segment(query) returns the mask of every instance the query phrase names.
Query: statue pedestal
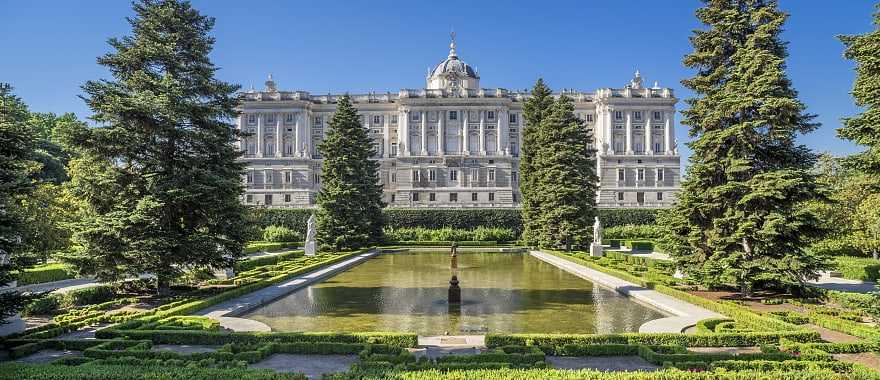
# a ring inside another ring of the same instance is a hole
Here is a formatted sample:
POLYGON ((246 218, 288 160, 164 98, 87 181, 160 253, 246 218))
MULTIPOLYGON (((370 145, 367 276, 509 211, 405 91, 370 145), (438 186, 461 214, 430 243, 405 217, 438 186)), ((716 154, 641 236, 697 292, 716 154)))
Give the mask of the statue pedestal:
POLYGON ((592 243, 590 246, 590 255, 593 257, 602 257, 603 255, 603 248, 601 244, 597 243, 592 243))
POLYGON ((316 246, 316 242, 314 241, 307 241, 305 245, 305 255, 308 256, 315 256, 317 251, 316 246))

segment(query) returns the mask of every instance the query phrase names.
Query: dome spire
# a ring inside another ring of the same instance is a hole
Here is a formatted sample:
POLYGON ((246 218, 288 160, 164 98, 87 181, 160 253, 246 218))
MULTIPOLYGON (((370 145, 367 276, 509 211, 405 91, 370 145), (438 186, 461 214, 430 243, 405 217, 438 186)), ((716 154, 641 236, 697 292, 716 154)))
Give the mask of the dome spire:
POLYGON ((457 56, 455 51, 456 47, 455 36, 455 32, 453 31, 452 30, 450 34, 451 38, 451 42, 449 46, 450 48, 449 56, 450 58, 455 57, 457 56))

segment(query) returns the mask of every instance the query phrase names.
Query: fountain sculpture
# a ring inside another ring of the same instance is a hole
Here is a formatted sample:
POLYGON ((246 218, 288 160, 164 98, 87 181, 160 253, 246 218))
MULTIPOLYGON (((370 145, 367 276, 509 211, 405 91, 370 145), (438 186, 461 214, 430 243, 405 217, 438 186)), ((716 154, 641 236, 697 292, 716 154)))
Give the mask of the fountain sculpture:
POLYGON ((461 304, 461 289, 459 286, 459 281, 457 277, 457 271, 458 267, 457 262, 457 245, 453 241, 451 248, 451 268, 452 276, 449 282, 450 285, 448 291, 448 302, 450 305, 457 304, 461 304))

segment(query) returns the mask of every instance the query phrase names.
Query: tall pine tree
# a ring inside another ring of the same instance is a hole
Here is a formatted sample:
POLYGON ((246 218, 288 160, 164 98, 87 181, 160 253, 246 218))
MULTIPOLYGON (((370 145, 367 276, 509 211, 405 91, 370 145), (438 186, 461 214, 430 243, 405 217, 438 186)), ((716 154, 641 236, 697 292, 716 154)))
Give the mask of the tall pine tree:
POLYGON ((866 147, 864 151, 853 155, 847 158, 846 162, 852 167, 875 178, 880 177, 880 52, 880 7, 878 3, 878 11, 874 13, 874 20, 875 30, 861 35, 841 36, 840 38, 846 47, 845 57, 856 62, 856 69, 857 75, 852 92, 856 105, 865 108, 863 112, 855 116, 844 119, 844 127, 838 130, 839 136, 866 147))
POLYGON ((321 189, 317 198, 318 210, 316 219, 318 244, 324 249, 333 249, 337 250, 358 248, 381 240, 384 223, 382 215, 382 186, 379 182, 378 173, 379 163, 374 159, 376 152, 373 146, 373 141, 368 135, 349 97, 345 95, 339 99, 336 111, 329 123, 329 130, 324 141, 318 147, 323 157, 321 189))
POLYGON ((520 190, 522 201, 521 215, 523 226, 522 240, 531 245, 538 245, 539 220, 541 211, 541 207, 535 194, 538 193, 538 183, 533 164, 538 150, 544 143, 541 122, 550 111, 554 101, 550 88, 545 85, 543 79, 539 78, 531 91, 531 95, 523 105, 523 115, 525 126, 523 133, 519 170, 521 175, 520 190))
POLYGON ((664 243, 686 272, 710 285, 734 284, 748 297, 755 287, 789 289, 803 285, 803 280, 815 276, 824 265, 822 258, 813 256, 804 249, 810 240, 820 235, 821 229, 816 215, 801 203, 819 197, 814 177, 809 171, 816 158, 807 148, 796 144, 795 137, 817 128, 785 74, 786 47, 779 37, 787 15, 778 10, 776 2, 771 0, 729 0, 725 1, 709 1, 695 14, 709 29, 696 31, 691 41, 695 51, 684 58, 685 65, 699 71, 696 76, 682 82, 698 96, 687 101, 691 108, 684 111, 683 124, 690 126, 692 156, 688 174, 677 204, 661 221, 671 232, 664 243))
MULTIPOLYGON (((34 129, 27 123, 30 115, 25 104, 12 93, 12 86, 0 82, 0 288, 7 286, 14 280, 14 271, 20 268, 19 256, 26 246, 27 227, 24 223, 21 207, 19 207, 21 199, 31 193, 34 187, 34 177, 41 167, 35 160, 34 152, 37 143, 34 129)), ((5 323, 5 318, 16 314, 29 299, 14 291, 0 290, 0 324, 5 323)))
POLYGON ((534 223, 538 244, 542 246, 570 249, 574 246, 586 246, 591 242, 593 219, 596 214, 595 207, 598 178, 596 174, 595 152, 592 147, 593 135, 574 114, 574 105, 570 98, 563 95, 558 98, 540 122, 541 140, 531 165, 537 185, 532 195, 539 205, 539 213, 534 223))
POLYGON ((190 268, 230 266, 242 253, 246 230, 244 219, 246 208, 241 204, 243 165, 236 159, 241 155, 234 145, 239 136, 230 121, 235 115, 237 86, 217 80, 214 76, 217 69, 208 58, 215 40, 208 34, 215 24, 213 19, 202 15, 187 2, 175 0, 141 0, 133 4, 135 16, 129 19, 133 35, 109 40, 113 51, 99 58, 98 63, 106 67, 113 76, 112 80, 89 81, 83 86, 86 102, 94 112, 93 118, 103 126, 95 128, 72 128, 66 132, 67 145, 75 147, 77 158, 71 162, 71 193, 81 201, 81 222, 77 223, 73 236, 76 251, 68 258, 84 272, 96 274, 102 279, 113 280, 146 272, 156 275, 160 294, 166 290, 171 280, 190 268))

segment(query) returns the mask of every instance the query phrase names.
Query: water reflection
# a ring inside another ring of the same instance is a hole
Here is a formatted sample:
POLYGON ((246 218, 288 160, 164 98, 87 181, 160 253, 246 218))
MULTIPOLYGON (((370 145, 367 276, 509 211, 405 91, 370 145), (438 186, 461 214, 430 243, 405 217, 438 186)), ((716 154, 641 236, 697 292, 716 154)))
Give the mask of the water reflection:
POLYGON ((528 332, 593 333, 636 331, 641 323, 664 316, 660 313, 525 254, 473 253, 458 253, 456 274, 461 288, 461 304, 455 305, 448 302, 450 282, 450 257, 448 251, 441 253, 410 253, 381 255, 321 283, 310 286, 252 312, 245 317, 264 322, 277 331, 408 331, 427 335, 448 333, 501 332, 509 333, 528 332))

